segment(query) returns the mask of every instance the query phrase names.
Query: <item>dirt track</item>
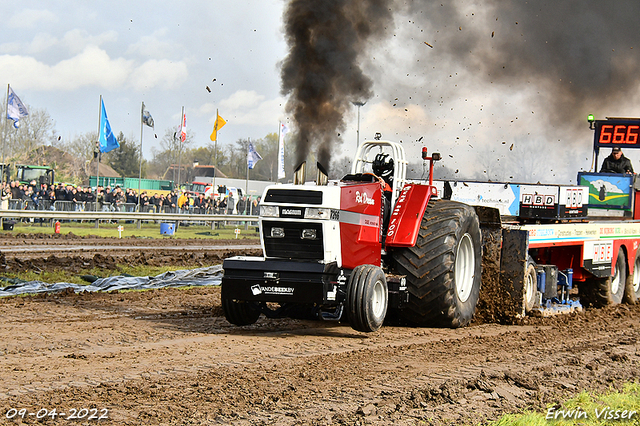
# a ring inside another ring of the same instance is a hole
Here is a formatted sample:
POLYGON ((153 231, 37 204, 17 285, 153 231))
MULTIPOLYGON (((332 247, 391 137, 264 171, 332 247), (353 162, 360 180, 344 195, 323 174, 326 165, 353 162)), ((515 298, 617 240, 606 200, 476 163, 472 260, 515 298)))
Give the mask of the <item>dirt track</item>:
MULTIPOLYGON (((64 418, 83 408, 99 416, 106 412, 109 418, 101 424, 285 424, 456 424, 494 419, 501 414, 525 408, 542 409, 582 390, 603 390, 640 377, 640 306, 624 305, 548 319, 528 319, 519 325, 484 324, 456 330, 385 326, 380 332, 369 335, 353 331, 347 324, 261 319, 254 326, 234 328, 222 317, 218 288, 199 288, 186 290, 168 289, 145 292, 91 294, 68 294, 0 299, 0 372, 0 424, 34 424, 37 411, 66 413, 48 424, 66 424, 64 418), (23 421, 5 418, 12 408, 28 410, 23 421)), ((81 424, 95 423, 85 419, 81 424)))

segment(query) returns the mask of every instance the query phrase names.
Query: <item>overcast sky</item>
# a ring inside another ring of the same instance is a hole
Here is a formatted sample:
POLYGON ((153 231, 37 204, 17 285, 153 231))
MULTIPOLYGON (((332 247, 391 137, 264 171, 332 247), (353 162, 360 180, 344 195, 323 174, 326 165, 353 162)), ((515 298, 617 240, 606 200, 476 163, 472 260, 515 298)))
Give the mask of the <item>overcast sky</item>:
MULTIPOLYGON (((103 96, 109 120, 115 134, 121 132, 137 141, 140 137, 140 108, 143 101, 153 117, 159 139, 163 136, 166 128, 180 124, 181 107, 185 108, 188 129, 194 132, 197 146, 208 143, 217 108, 228 123, 219 133, 219 143, 232 142, 239 138, 260 138, 278 129, 278 120, 284 119, 277 64, 286 54, 286 45, 281 34, 282 0, 254 0, 238 2, 206 1, 164 1, 138 2, 111 0, 107 1, 48 1, 3 2, 0 8, 3 21, 0 31, 0 75, 5 84, 10 84, 22 101, 33 107, 46 109, 63 139, 98 130, 99 95, 103 96)), ((146 127, 143 144, 145 157, 150 158, 151 149, 159 143, 146 127)))
MULTIPOLYGON (((387 139, 403 142, 411 161, 416 161, 423 145, 444 155, 442 164, 464 176, 483 174, 494 180, 524 179, 563 183, 575 180, 576 171, 591 167, 592 134, 586 122, 587 113, 604 116, 638 116, 639 87, 636 79, 640 36, 635 20, 639 12, 636 0, 620 0, 599 8, 597 0, 569 1, 509 2, 488 0, 448 2, 388 2, 394 17, 383 37, 372 41, 360 60, 363 72, 373 80, 373 95, 361 109, 360 140, 371 138, 379 131, 387 139)), ((47 110, 59 135, 66 140, 97 129, 99 96, 103 97, 113 131, 140 141, 140 105, 143 100, 155 121, 158 137, 180 122, 180 108, 185 107, 188 128, 195 134, 195 146, 207 145, 217 109, 228 123, 219 133, 219 143, 233 143, 240 138, 261 138, 277 130, 279 120, 290 121, 284 110, 286 99, 281 96, 280 65, 289 51, 283 31, 283 14, 287 3, 282 0, 245 0, 237 2, 201 0, 135 2, 127 1, 26 1, 0 3, 0 83, 9 84, 26 105, 47 110)), ((346 112, 346 128, 331 158, 353 154, 356 143, 356 107, 346 112)), ((144 128, 144 158, 151 158, 151 149, 160 147, 150 128, 144 128)))

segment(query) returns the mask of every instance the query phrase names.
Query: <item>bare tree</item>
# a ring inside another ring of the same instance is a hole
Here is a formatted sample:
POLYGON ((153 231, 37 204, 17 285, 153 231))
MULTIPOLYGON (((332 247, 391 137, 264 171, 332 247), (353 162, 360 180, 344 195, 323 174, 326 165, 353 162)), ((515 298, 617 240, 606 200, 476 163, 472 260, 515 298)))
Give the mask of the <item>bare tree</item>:
MULTIPOLYGON (((52 144, 57 137, 57 133, 54 127, 55 123, 45 109, 34 108, 27 105, 30 114, 20 119, 18 128, 3 122, 0 128, 3 139, 3 153, 6 158, 19 157, 37 147, 52 144)), ((0 108, 4 122, 6 119, 6 96, 0 108)))

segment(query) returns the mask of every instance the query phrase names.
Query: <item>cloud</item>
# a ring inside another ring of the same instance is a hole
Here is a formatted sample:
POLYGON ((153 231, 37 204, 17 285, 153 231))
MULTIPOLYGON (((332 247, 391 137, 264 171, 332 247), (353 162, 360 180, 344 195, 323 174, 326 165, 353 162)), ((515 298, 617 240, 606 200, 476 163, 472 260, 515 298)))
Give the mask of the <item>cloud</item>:
POLYGON ((253 126, 274 126, 274 133, 277 129, 277 121, 284 121, 284 105, 287 99, 280 97, 265 100, 265 96, 259 94, 254 91, 241 90, 236 92, 226 99, 220 101, 218 105, 211 103, 205 103, 198 110, 198 115, 203 116, 209 116, 208 122, 213 123, 215 119, 216 109, 218 109, 220 115, 226 120, 235 124, 241 124, 253 126))
POLYGON ((59 43, 58 39, 50 34, 46 33, 37 33, 34 37, 26 49, 26 52, 33 54, 43 52, 45 52, 49 49, 55 46, 59 43))
POLYGON ((170 89, 179 85, 187 79, 188 75, 187 65, 183 62, 175 62, 164 59, 162 60, 150 60, 135 68, 131 74, 130 79, 130 85, 135 88, 140 90, 158 86, 162 86, 163 89, 170 89))
POLYGON ((233 110, 236 110, 240 108, 249 108, 254 107, 260 103, 265 97, 254 91, 244 90, 239 90, 226 99, 221 101, 220 106, 222 108, 233 110))
POLYGON ((88 86, 93 86, 109 88, 126 86, 141 90, 159 86, 171 89, 187 79, 188 71, 185 63, 166 60, 149 60, 136 67, 135 61, 122 58, 110 58, 106 52, 96 46, 88 46, 79 54, 50 66, 29 56, 9 55, 0 55, 0 73, 15 85, 43 90, 62 90, 69 91, 88 86))
MULTIPOLYGON (((220 114, 226 119, 232 120, 236 124, 243 124, 255 126, 268 125, 274 125, 275 132, 277 129, 277 121, 283 119, 285 99, 281 97, 265 100, 265 96, 261 95, 254 91, 241 90, 236 92, 226 99, 220 101, 220 114)), ((215 118, 213 113, 211 121, 215 118)))
POLYGON ((33 28, 37 26, 41 23, 57 23, 59 20, 56 14, 48 10, 24 9, 13 15, 6 23, 11 28, 33 28))
POLYGON ((79 53, 81 52, 90 46, 100 46, 106 43, 116 42, 119 34, 113 30, 104 32, 94 36, 90 35, 86 30, 74 29, 73 30, 66 32, 62 40, 63 42, 72 54, 79 53))
POLYGON ((235 124, 241 124, 255 126, 273 126, 273 132, 277 132, 277 125, 278 121, 283 119, 285 99, 283 98, 276 98, 260 102, 252 108, 245 108, 235 111, 230 117, 235 124))
POLYGON ((163 28, 153 32, 151 35, 141 37, 137 42, 130 45, 126 51, 126 54, 135 55, 139 55, 144 57, 165 58, 175 57, 175 55, 179 53, 180 48, 177 44, 163 40, 168 34, 168 28, 163 28))
POLYGON ((39 62, 34 57, 11 55, 0 55, 0 74, 5 75, 7 79, 17 85, 42 90, 74 90, 81 87, 93 85, 103 87, 111 87, 123 85, 131 74, 133 66, 133 62, 122 58, 111 59, 105 51, 94 46, 86 48, 83 52, 69 59, 63 60, 52 66, 39 62))
POLYGON ((0 44, 0 54, 10 54, 17 53, 21 51, 21 43, 17 42, 7 42, 9 43, 4 43, 0 44))

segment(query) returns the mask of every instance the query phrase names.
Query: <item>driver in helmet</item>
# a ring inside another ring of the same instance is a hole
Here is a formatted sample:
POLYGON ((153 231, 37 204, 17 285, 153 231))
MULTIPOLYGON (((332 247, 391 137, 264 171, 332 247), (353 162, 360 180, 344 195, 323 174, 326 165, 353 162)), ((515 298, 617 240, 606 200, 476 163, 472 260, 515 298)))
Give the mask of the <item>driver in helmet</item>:
POLYGON ((372 169, 373 173, 384 180, 385 184, 384 191, 391 191, 393 180, 394 162, 393 158, 389 158, 389 154, 380 153, 376 155, 372 164, 372 169))

